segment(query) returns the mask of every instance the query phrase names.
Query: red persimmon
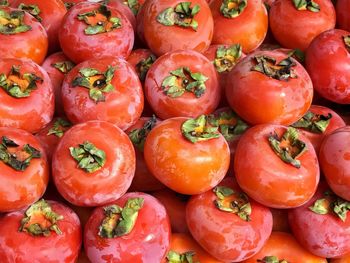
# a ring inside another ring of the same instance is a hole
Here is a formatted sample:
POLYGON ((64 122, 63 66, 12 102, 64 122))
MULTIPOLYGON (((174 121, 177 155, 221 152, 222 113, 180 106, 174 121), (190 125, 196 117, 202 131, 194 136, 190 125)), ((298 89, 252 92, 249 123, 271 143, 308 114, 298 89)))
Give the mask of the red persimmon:
POLYGON ((169 220, 164 207, 153 197, 144 193, 132 192, 134 193, 128 193, 116 201, 107 206, 96 208, 92 214, 86 225, 84 235, 84 245, 86 253, 91 262, 111 262, 115 263, 138 262, 161 262, 165 255, 169 247, 170 241, 170 227, 169 220))
POLYGON ((320 173, 316 154, 310 141, 295 129, 277 125, 256 125, 245 132, 241 137, 236 150, 234 164, 234 170, 237 181, 241 188, 253 199, 267 206, 275 208, 288 208, 297 207, 305 203, 312 197, 316 190, 319 181, 320 173))
POLYGON ((81 243, 81 230, 79 218, 72 210, 64 205, 54 201, 46 201, 42 199, 32 205, 27 209, 9 213, 0 218, 0 233, 1 237, 0 246, 0 257, 2 263, 10 263, 14 262, 29 263, 35 262, 58 263, 68 263, 75 262, 79 254, 81 243))
POLYGON ((213 64, 203 55, 197 52, 190 50, 183 50, 168 53, 160 57, 156 61, 150 68, 146 76, 145 85, 145 95, 147 100, 155 113, 159 118, 164 119, 175 117, 196 117, 202 114, 211 114, 219 104, 221 92, 219 86, 217 74, 213 64))
POLYGON ((78 206, 94 206, 103 205, 116 200, 126 192, 130 185, 135 171, 135 153, 131 142, 125 133, 112 124, 102 121, 91 121, 76 125, 69 129, 61 139, 53 155, 52 168, 52 173, 55 184, 58 190, 63 197, 71 203, 78 206))
POLYGON ((30 60, 3 58, 0 62, 0 126, 18 128, 26 130, 32 133, 39 131, 51 121, 54 113, 54 94, 51 81, 45 70, 30 60))
POLYGON ((7 212, 22 209, 36 201, 44 194, 49 180, 49 168, 44 150, 37 139, 32 135, 26 131, 12 128, 0 127, 0 137, 1 141, 0 148, 0 168, 1 172, 0 177, 0 190, 1 194, 0 199, 0 212, 7 212))
POLYGON ((301 64, 294 59, 280 52, 272 51, 257 51, 242 59, 233 69, 229 75, 225 88, 227 99, 232 109, 240 116, 249 123, 256 124, 272 123, 277 124, 289 125, 300 119, 307 111, 311 105, 313 94, 313 88, 311 80, 308 74, 301 64))
POLYGON ((137 50, 133 50, 127 60, 133 67, 137 73, 141 82, 144 82, 147 73, 152 64, 156 61, 156 56, 148 49, 135 49, 137 50))

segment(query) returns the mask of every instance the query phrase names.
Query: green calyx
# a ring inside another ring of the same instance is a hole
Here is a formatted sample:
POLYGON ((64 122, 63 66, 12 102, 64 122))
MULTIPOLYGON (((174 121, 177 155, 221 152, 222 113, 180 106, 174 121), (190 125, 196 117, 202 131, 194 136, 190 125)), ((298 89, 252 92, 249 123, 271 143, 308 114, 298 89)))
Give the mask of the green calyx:
POLYGON ((64 74, 66 74, 76 65, 73 62, 69 61, 62 61, 60 62, 59 62, 51 64, 51 66, 55 68, 59 71, 64 74))
POLYGON ((31 92, 37 88, 37 83, 42 83, 44 79, 42 79, 33 73, 24 73, 22 76, 20 73, 20 67, 18 66, 12 66, 11 70, 8 76, 7 77, 4 73, 0 74, 0 87, 4 89, 9 95, 16 98, 20 98, 29 97, 31 92))
POLYGON ((231 47, 225 48, 224 46, 220 46, 217 50, 216 52, 216 56, 213 63, 218 73, 229 72, 231 71, 241 57, 242 55, 242 49, 241 45, 237 44, 233 45, 229 46, 231 47))
POLYGON ((258 259, 257 262, 266 263, 289 263, 288 261, 283 259, 281 260, 277 259, 279 258, 275 256, 266 256, 262 259, 258 259))
POLYGON ((0 9, 0 34, 6 35, 10 35, 27 32, 28 31, 32 29, 32 27, 23 23, 25 22, 23 21, 25 13, 24 11, 19 11, 17 10, 9 12, 0 9))
POLYGON ((221 5, 220 7, 220 11, 223 16, 227 18, 233 18, 237 17, 244 11, 247 6, 247 0, 223 0, 221 5))
POLYGON ((113 79, 116 68, 108 65, 108 69, 104 72, 100 72, 99 70, 92 68, 83 68, 79 70, 80 76, 76 77, 72 82, 72 86, 75 87, 80 86, 89 89, 89 97, 96 103, 105 101, 105 93, 108 93, 114 90, 114 86, 111 83, 112 79, 113 79))
POLYGON ((287 55, 289 56, 287 57, 291 57, 295 59, 301 63, 304 63, 305 61, 305 53, 301 50, 297 48, 298 49, 294 49, 290 51, 287 55))
POLYGON ((278 63, 277 64, 274 58, 262 55, 263 56, 256 56, 255 55, 254 60, 256 64, 251 68, 252 71, 256 71, 261 73, 271 78, 273 78, 279 80, 287 80, 290 78, 297 78, 297 76, 292 68, 296 66, 296 63, 290 58, 292 57, 288 57, 284 59, 278 63))
POLYGON ((142 128, 132 130, 128 135, 134 146, 138 148, 139 150, 143 152, 144 144, 147 136, 150 131, 155 127, 157 120, 154 114, 147 122, 145 122, 142 128))
POLYGON ((0 6, 9 6, 9 4, 8 0, 0 0, 0 6))
POLYGON ((64 133, 68 128, 72 126, 72 125, 68 120, 60 118, 58 118, 55 122, 52 128, 48 131, 47 135, 54 135, 57 137, 61 138, 64 134, 64 133))
POLYGON ((78 163, 78 167, 89 173, 92 173, 102 168, 104 165, 106 161, 106 155, 104 151, 99 149, 95 147, 96 146, 88 141, 86 141, 82 143, 84 144, 79 144, 78 147, 69 147, 69 150, 71 155, 78 163))
POLYGON ((26 5, 22 3, 18 6, 18 9, 22 10, 30 14, 34 17, 40 22, 42 22, 42 18, 40 16, 41 11, 39 7, 36 5, 26 5))
POLYGON ((245 221, 250 221, 250 216, 252 212, 251 206, 247 195, 243 193, 234 191, 234 190, 228 187, 222 186, 216 186, 213 190, 217 198, 214 202, 214 204, 219 210, 235 214, 245 221))
POLYGON ((193 143, 196 143, 202 141, 206 141, 212 139, 218 138, 220 137, 220 133, 218 131, 218 127, 216 126, 212 126, 209 124, 208 117, 204 115, 202 115, 195 119, 189 119, 184 122, 181 127, 182 135, 188 140, 193 143))
POLYGON ((57 224, 58 221, 63 219, 64 217, 54 212, 49 204, 43 199, 41 199, 29 207, 25 212, 25 214, 21 221, 21 224, 19 230, 21 232, 26 232, 33 236, 44 236, 46 237, 51 235, 51 231, 53 231, 58 235, 62 234, 61 230, 57 224))
POLYGON ((200 263, 198 262, 194 262, 193 260, 194 255, 195 257, 195 252, 193 251, 189 251, 182 253, 178 253, 172 250, 170 250, 167 255, 166 258, 168 263, 200 263))
POLYGON ((68 10, 74 6, 76 4, 72 2, 65 2, 64 4, 67 10, 68 10))
POLYGON ((344 222, 346 221, 348 211, 350 211, 350 202, 347 201, 339 197, 332 192, 330 191, 326 191, 323 198, 316 200, 313 205, 308 208, 315 213, 319 214, 324 215, 331 213, 338 217, 344 222))
POLYGON ((135 16, 137 15, 141 7, 141 6, 138 0, 124 0, 124 2, 123 3, 129 7, 135 16))
POLYGON ((283 134, 281 138, 275 132, 268 137, 269 144, 278 157, 283 161, 294 166, 294 167, 299 168, 301 167, 301 163, 297 158, 301 156, 307 149, 306 144, 302 141, 298 139, 299 134, 297 130, 293 127, 289 127, 285 133, 283 134))
POLYGON ((219 113, 220 114, 215 115, 213 114, 208 116, 208 120, 210 124, 210 125, 218 127, 221 134, 225 137, 226 141, 230 142, 245 132, 247 128, 249 128, 248 124, 241 119, 239 117, 235 112, 230 109, 227 110, 219 113))
POLYGON ((136 222, 139 212, 143 206, 144 202, 144 198, 129 198, 123 208, 116 205, 112 205, 104 207, 104 213, 105 217, 102 222, 99 228, 98 236, 105 238, 113 238, 122 236, 127 235, 132 231, 136 222))
POLYGON ((156 59, 155 55, 152 54, 145 59, 143 59, 136 64, 136 68, 138 72, 139 78, 142 81, 144 81, 147 73, 152 64, 154 63, 156 59))
POLYGON ((166 77, 163 81, 161 87, 165 95, 174 98, 181 96, 186 92, 190 92, 194 94, 198 98, 202 96, 205 92, 206 88, 205 82, 209 79, 206 76, 198 72, 194 73, 187 67, 182 67, 177 69, 170 72, 170 76, 166 77))
POLYGON ((319 12, 320 10, 320 6, 315 2, 311 0, 292 0, 295 8, 300 11, 303 11, 308 10, 312 12, 319 12))
POLYGON ((107 7, 106 5, 100 5, 100 7, 96 10, 91 11, 86 13, 78 14, 77 18, 79 19, 77 20, 83 21, 88 25, 86 29, 84 31, 86 35, 92 35, 109 32, 122 26, 120 18, 116 17, 112 17, 112 13, 111 12, 107 7))
POLYGON ((343 41, 347 50, 348 50, 349 53, 350 51, 350 35, 346 35, 348 36, 343 36, 343 41))
POLYGON ((38 158, 42 157, 40 151, 28 144, 26 144, 20 149, 19 145, 15 143, 15 142, 4 136, 1 137, 0 152, 0 160, 4 163, 12 168, 17 171, 23 171, 29 166, 32 159, 38 158))
POLYGON ((293 124, 291 126, 295 128, 300 128, 304 129, 313 133, 324 133, 326 130, 329 124, 333 114, 329 113, 326 117, 325 115, 316 114, 310 111, 308 111, 302 118, 293 124))
POLYGON ((163 25, 168 26, 173 26, 175 25, 186 28, 190 27, 191 28, 195 31, 197 31, 198 27, 198 22, 194 19, 195 15, 199 13, 200 9, 200 5, 197 4, 192 7, 190 7, 192 3, 190 2, 179 2, 175 7, 175 8, 170 7, 162 11, 157 17, 157 21, 163 25))

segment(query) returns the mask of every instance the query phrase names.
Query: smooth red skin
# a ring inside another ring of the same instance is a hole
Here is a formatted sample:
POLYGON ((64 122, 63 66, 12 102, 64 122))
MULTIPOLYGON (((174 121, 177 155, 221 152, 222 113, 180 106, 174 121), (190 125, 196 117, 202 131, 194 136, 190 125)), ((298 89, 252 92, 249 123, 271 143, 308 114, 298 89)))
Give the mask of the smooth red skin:
POLYGON ((210 5, 214 21, 214 32, 212 44, 227 44, 229 45, 238 43, 242 45, 243 52, 247 54, 256 49, 263 41, 266 35, 268 28, 268 17, 266 9, 261 0, 253 0, 247 1, 247 6, 243 12, 238 17, 230 19, 223 16, 220 11, 220 7, 223 1, 221 0, 213 0, 210 5))
POLYGON ((56 123, 57 118, 56 118, 51 122, 44 128, 34 135, 36 136, 36 137, 40 142, 47 156, 48 161, 51 163, 53 153, 61 138, 53 134, 48 135, 50 129, 53 128, 55 121, 56 123))
POLYGON ((101 5, 97 3, 82 2, 73 6, 64 18, 59 31, 59 39, 62 50, 73 62, 78 63, 94 58, 98 59, 105 56, 123 57, 124 58, 128 57, 132 49, 134 42, 134 34, 132 26, 126 16, 117 9, 113 7, 109 8, 112 13, 112 16, 120 18, 122 26, 121 28, 115 29, 109 32, 92 35, 85 35, 84 30, 87 25, 84 21, 80 21, 77 19, 77 15, 97 9, 101 5))
POLYGON ((350 92, 348 88, 348 84, 350 81, 350 75, 348 74, 350 67, 350 54, 343 41, 342 37, 350 34, 349 32, 343 30, 335 29, 323 33, 316 37, 307 50, 305 64, 314 86, 315 90, 323 97, 334 102, 341 104, 346 104, 350 103, 350 92))
POLYGON ((301 167, 297 168, 290 164, 284 162, 275 154, 268 141, 268 136, 272 133, 276 132, 280 136, 286 131, 286 127, 278 125, 270 125, 256 125, 245 132, 241 137, 236 150, 234 164, 235 175, 238 183, 243 190, 252 198, 264 205, 274 208, 291 208, 301 206, 311 198, 316 191, 320 176, 319 166, 314 148, 309 140, 301 134, 299 134, 299 139, 305 142, 308 150, 297 158, 301 163, 301 167))
POLYGON ((325 133, 315 133, 299 128, 298 129, 305 137, 309 139, 313 146, 317 154, 319 151, 322 141, 327 134, 329 134, 335 130, 346 125, 343 119, 335 112, 329 108, 322 106, 315 105, 311 105, 310 109, 308 110, 316 114, 320 114, 326 116, 330 113, 333 116, 330 120, 329 124, 324 132, 325 133))
MULTIPOLYGON (((148 169, 144 160, 143 151, 141 151, 136 147, 134 146, 136 157, 136 168, 134 177, 131 185, 128 191, 136 191, 145 192, 158 190, 166 188, 158 179, 156 179, 148 169)), ((151 118, 149 117, 141 117, 135 124, 126 130, 126 134, 129 135, 134 129, 138 129, 142 128, 145 123, 151 118)), ((159 122, 157 119, 157 125, 159 122)))
POLYGON ((184 198, 169 189, 164 189, 151 193, 156 198, 163 204, 166 209, 170 219, 171 227, 173 233, 189 233, 188 227, 187 227, 185 211, 187 202, 184 198))
MULTIPOLYGON (((236 262, 244 260, 256 254, 263 246, 271 234, 272 228, 272 216, 270 210, 266 207, 259 204, 251 199, 249 200, 252 209, 251 220, 247 222, 243 220, 236 215, 231 213, 221 211, 215 207, 214 200, 217 198, 212 189, 202 194, 191 197, 186 208, 186 216, 188 227, 194 239, 210 254, 216 258, 224 262, 236 262)), ((230 180, 225 179, 220 185, 228 186, 237 191, 242 191, 230 180)))
POLYGON ((131 232, 127 235, 116 238, 101 238, 98 234, 98 229, 104 217, 103 208, 99 207, 95 209, 87 223, 84 233, 84 245, 88 258, 93 262, 101 262, 116 263, 120 262, 127 263, 160 262, 165 255, 169 247, 171 230, 168 216, 164 207, 159 201, 150 195, 144 193, 135 192, 128 193, 113 203, 123 207, 128 198, 144 198, 144 203, 142 208, 139 212, 135 225, 131 232))
MULTIPOLYGON (((134 32, 136 29, 136 18, 130 8, 120 0, 109 0, 108 4, 107 5, 108 7, 112 7, 115 8, 127 18, 132 26, 134 32)), ((91 2, 93 2, 92 0, 91 2)))
POLYGON ((57 189, 64 198, 71 203, 78 206, 94 206, 103 205, 116 200, 126 192, 130 185, 135 171, 135 153, 131 142, 125 133, 115 126, 107 122, 99 121, 92 121, 76 125, 66 132, 59 143, 53 156, 52 165, 52 174, 57 189), (84 170, 77 167, 77 163, 70 154, 69 147, 75 147, 84 141, 88 141, 92 143, 99 149, 103 150, 106 154, 106 162, 104 166, 98 170, 92 173, 85 172, 84 170))
POLYGON ((234 68, 230 73, 225 88, 227 99, 232 109, 245 120, 251 124, 262 124, 269 123, 285 125, 289 125, 300 119, 307 111, 311 105, 313 94, 313 88, 311 80, 308 74, 301 64, 295 60, 296 66, 293 68, 298 78, 289 78, 288 81, 279 80, 271 78, 262 73, 250 69, 255 65, 254 56, 259 55, 263 55, 272 57, 276 59, 277 63, 287 57, 285 54, 273 51, 257 51, 246 57, 239 63, 234 68))
POLYGON ((319 4, 320 8, 320 12, 300 11, 295 8, 293 2, 290 0, 276 0, 272 5, 269 14, 270 27, 275 38, 283 47, 294 49, 297 48, 305 51, 313 39, 321 33, 335 27, 336 17, 334 6, 330 0, 314 0, 315 3, 319 4))
POLYGON ((39 199, 45 193, 49 178, 49 168, 44 150, 37 139, 29 133, 23 130, 11 128, 0 127, 0 138, 4 135, 22 147, 26 144, 29 144, 40 151, 43 157, 30 160, 30 165, 23 171, 17 171, 0 160, 0 171, 1 169, 0 178, 0 212, 9 212, 21 209, 31 204, 39 199))
POLYGON ((350 201, 350 195, 349 191, 350 181, 350 152, 349 148, 350 142, 350 126, 345 126, 334 131, 330 134, 325 137, 321 145, 319 156, 320 165, 326 179, 329 185, 334 192, 339 196, 349 201, 350 201))
POLYGON ((144 97, 141 84, 137 75, 130 65, 123 58, 108 57, 90 60, 81 63, 72 69, 67 75, 63 82, 61 92, 64 109, 67 117, 73 123, 81 123, 92 120, 96 120, 107 121, 114 124, 123 130, 125 130, 135 123, 141 116, 144 104, 144 97), (97 103, 89 97, 89 90, 82 86, 72 87, 72 81, 78 76, 80 76, 79 70, 83 68, 95 68, 105 73, 109 65, 117 67, 114 73, 114 76, 111 82, 114 87, 114 91, 104 93, 106 101, 97 103))
POLYGON ((41 262, 54 263, 68 263, 75 262, 78 257, 82 241, 81 234, 81 228, 79 218, 71 209, 64 205, 54 201, 48 201, 54 211, 64 217, 63 219, 58 221, 57 224, 63 234, 59 235, 51 231, 50 236, 46 237, 42 236, 32 236, 25 232, 18 231, 25 212, 25 210, 18 211, 7 214, 4 217, 0 218, 0 233, 1 237, 0 246, 0 257, 2 263, 10 263, 14 262, 23 263, 41 262))
POLYGON ((289 211, 288 214, 289 223, 295 237, 299 243, 313 254, 321 257, 328 258, 341 257, 349 253, 350 253, 350 218, 348 215, 345 222, 333 214, 320 215, 313 212, 308 208, 313 205, 315 201, 324 197, 324 192, 331 189, 324 183, 320 183, 319 187, 313 198, 304 205, 298 208, 289 211))
POLYGON ((64 112, 61 95, 61 89, 65 74, 60 71, 51 64, 54 64, 60 62, 69 61, 69 59, 62 53, 64 52, 58 52, 53 54, 52 54, 46 58, 42 65, 43 69, 45 69, 49 76, 51 80, 54 89, 55 101, 55 115, 60 116, 64 116, 64 112))
POLYGON ((227 172, 229 167, 230 157, 229 147, 226 141, 222 135, 215 139, 193 143, 186 139, 181 132, 181 125, 188 118, 179 117, 165 120, 150 131, 146 139, 144 147, 144 157, 148 168, 154 176, 171 189, 179 193, 190 195, 199 194, 209 190, 218 184, 223 179, 227 172))
POLYGON ((60 48, 58 37, 58 32, 62 22, 63 18, 67 11, 64 4, 61 0, 52 0, 48 1, 36 0, 15 0, 10 6, 16 8, 22 3, 26 5, 36 5, 41 10, 39 15, 42 19, 41 23, 47 32, 49 44, 49 49, 48 53, 52 53, 61 49, 60 48))
POLYGON ((328 263, 327 259, 315 256, 308 251, 300 245, 292 235, 288 233, 278 232, 272 232, 272 233, 265 245, 259 253, 255 255, 251 258, 240 263, 255 263, 267 256, 276 256, 280 260, 284 259, 288 262, 318 263, 328 263))
MULTIPOLYGON (((48 46, 48 37, 46 32, 43 26, 33 17, 25 12, 23 23, 32 27, 32 29, 26 32, 16 34, 8 35, 0 34, 0 44, 1 42, 0 57, 3 58, 25 58, 30 59, 39 64, 41 64, 44 60, 47 52, 48 46)), ((16 10, 17 9, 5 7, 1 7, 1 9, 7 11, 7 12, 16 10)))
POLYGON ((0 88, 0 126, 5 127, 9 127, 22 129, 32 133, 35 133, 47 125, 52 119, 54 112, 54 93, 51 81, 44 69, 32 61, 28 60, 12 58, 4 58, 0 60, 0 74, 4 73, 8 75, 13 65, 20 66, 20 73, 33 73, 43 79, 43 83, 37 82, 37 89, 32 90, 29 97, 21 98, 16 98, 11 96, 2 88, 0 88))
POLYGON ((218 76, 214 66, 205 56, 195 51, 188 50, 184 51, 177 51, 168 53, 158 58, 150 68, 146 76, 145 83, 145 95, 147 100, 157 116, 162 119, 166 119, 174 117, 196 117, 202 114, 209 114, 213 112, 219 104, 221 93, 218 80, 218 76), (205 93, 198 98, 192 92, 186 92, 179 97, 173 98, 164 94, 161 86, 164 79, 170 75, 170 71, 177 69, 184 66, 188 67, 193 72, 198 72, 209 78, 205 83, 206 87, 205 93))
POLYGON ((212 40, 214 25, 210 9, 208 3, 204 0, 195 0, 191 1, 191 8, 197 4, 200 6, 200 11, 194 17, 198 24, 197 32, 190 27, 170 26, 165 26, 157 21, 157 17, 165 8, 174 7, 183 1, 181 0, 166 0, 162 1, 154 0, 150 0, 145 2, 142 8, 143 13, 141 16, 142 20, 144 37, 150 49, 158 56, 160 56, 168 52, 172 52, 178 50, 194 50, 201 53, 208 49, 212 40))
POLYGON ((273 231, 291 232, 288 221, 288 214, 286 209, 276 209, 270 208, 271 211, 273 219, 273 231))
POLYGON ((337 24, 337 28, 345 30, 350 31, 350 15, 349 17, 350 9, 350 2, 347 0, 340 0, 336 2, 336 12, 337 24))

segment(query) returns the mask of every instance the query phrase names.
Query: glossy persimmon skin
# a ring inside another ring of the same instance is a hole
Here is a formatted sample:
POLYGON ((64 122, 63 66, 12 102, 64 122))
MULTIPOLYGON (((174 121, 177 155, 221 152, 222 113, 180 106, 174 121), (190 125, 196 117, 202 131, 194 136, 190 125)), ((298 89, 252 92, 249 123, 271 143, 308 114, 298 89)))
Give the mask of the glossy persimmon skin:
POLYGON ((350 31, 350 15, 349 17, 350 9, 350 2, 347 0, 340 0, 336 2, 336 15, 338 28, 341 29, 345 30, 350 31))
MULTIPOLYGON (((188 227, 193 237, 206 251, 219 260, 223 262, 238 262, 253 256, 262 248, 270 235, 272 230, 272 216, 270 210, 266 207, 249 198, 249 200, 252 210, 250 221, 245 221, 235 214, 222 211, 216 208, 213 201, 217 198, 213 190, 191 197, 186 208, 186 216, 188 227)), ((238 191, 242 191, 231 180, 226 179, 219 185, 223 185, 238 191)))
MULTIPOLYGON (((130 187, 128 191, 137 191, 144 192, 160 190, 166 187, 156 178, 152 174, 148 169, 146 165, 143 153, 140 149, 134 146, 136 157, 136 167, 135 174, 130 187)), ((128 136, 134 129, 138 129, 142 128, 145 123, 150 120, 150 117, 141 117, 134 125, 130 127, 125 131, 128 136)), ((157 121, 159 125, 159 121, 157 120, 157 121)))
POLYGON ((107 121, 114 124, 123 130, 125 130, 135 123, 141 116, 144 104, 144 97, 141 84, 136 73, 129 64, 123 58, 108 57, 89 60, 81 63, 72 69, 67 75, 63 82, 61 92, 63 105, 67 118, 73 123, 80 123, 92 120, 98 120, 107 121), (103 72, 107 71, 108 66, 116 67, 111 83, 114 87, 114 91, 104 93, 105 100, 97 103, 89 97, 89 89, 80 86, 74 87, 72 83, 74 79, 80 75, 79 70, 83 68, 94 68, 103 72))
POLYGON ((11 7, 18 8, 20 4, 31 5, 36 5, 40 10, 39 15, 42 19, 41 23, 47 32, 49 44, 49 49, 48 53, 51 53, 60 50, 60 47, 58 37, 58 32, 62 21, 67 11, 64 4, 61 0, 52 0, 48 1, 36 0, 16 0, 11 3, 11 7))
POLYGON ((318 153, 322 142, 326 135, 331 133, 335 130, 346 125, 343 119, 334 111, 329 108, 322 106, 315 105, 311 105, 310 109, 308 110, 312 112, 312 113, 319 114, 326 116, 330 113, 332 116, 326 129, 323 133, 314 133, 301 128, 298 128, 301 134, 302 134, 307 138, 309 139, 313 146, 317 154, 318 153))
POLYGON ((350 152, 349 148, 350 142, 350 126, 345 126, 334 131, 330 134, 325 137, 321 145, 319 156, 320 165, 322 170, 329 185, 334 192, 339 196, 349 201, 350 201, 349 187, 350 185, 350 169, 349 165, 350 161, 350 152))
POLYGON ((197 4, 200 6, 200 11, 193 17, 198 23, 198 27, 196 31, 189 27, 185 28, 176 25, 172 26, 165 26, 157 21, 157 15, 167 8, 172 7, 173 8, 183 0, 167 0, 161 1, 155 0, 151 0, 145 2, 141 10, 140 17, 142 19, 143 29, 139 29, 140 32, 144 37, 149 48, 158 56, 160 56, 168 52, 172 52, 176 50, 194 50, 198 52, 204 52, 210 45, 213 34, 213 20, 208 3, 204 0, 195 0, 191 1, 191 8, 197 4))
POLYGON ((73 6, 64 18, 59 31, 59 39, 62 50, 73 62, 78 63, 95 58, 100 58, 106 56, 122 57, 125 58, 130 54, 134 43, 134 34, 132 26, 126 16, 112 6, 108 8, 112 13, 112 17, 116 17, 120 18, 122 26, 109 32, 92 35, 85 35, 84 30, 87 25, 84 21, 80 21, 76 18, 78 14, 86 13, 99 8, 100 4, 98 3, 83 2, 73 6))
POLYGON ((12 140, 21 147, 28 144, 41 152, 41 158, 34 158, 30 161, 30 165, 23 171, 17 171, 0 160, 0 167, 1 171, 0 176, 0 190, 1 194, 0 199, 0 212, 9 212, 18 210, 28 206, 38 200, 45 192, 49 178, 49 165, 43 148, 37 138, 33 135, 23 130, 11 128, 1 127, 0 130, 0 138, 4 136, 12 140))
POLYGON ((59 192, 66 200, 75 205, 80 206, 94 206, 103 205, 116 200, 126 192, 130 185, 135 171, 135 153, 131 142, 125 133, 112 124, 102 121, 91 121, 73 126, 70 130, 66 132, 59 143, 53 156, 52 167, 52 173, 55 184, 59 192), (87 140, 92 143, 99 149, 104 151, 106 155, 106 162, 103 167, 93 173, 89 173, 84 170, 77 167, 77 162, 70 154, 69 147, 75 147, 87 140))
POLYGON ((81 226, 78 216, 68 207, 60 203, 53 201, 48 201, 53 211, 63 216, 63 220, 58 220, 57 224, 62 233, 58 235, 55 232, 51 231, 49 236, 33 236, 25 232, 18 231, 21 223, 21 220, 24 216, 25 209, 9 213, 0 218, 1 223, 0 228, 1 241, 0 242, 0 252, 1 262, 6 263, 18 262, 25 263, 39 262, 56 263, 69 263, 74 262, 78 257, 82 241, 81 234, 81 226))
POLYGON ((313 254, 325 258, 338 258, 350 253, 350 218, 348 215, 344 223, 338 216, 331 213, 325 215, 317 214, 310 210, 309 207, 313 205, 315 201, 324 197, 324 192, 331 190, 326 183, 321 183, 315 195, 305 205, 289 211, 288 216, 290 225, 293 233, 298 242, 305 248, 313 254))
POLYGON ((70 61, 64 54, 63 52, 58 52, 52 54, 46 58, 42 65, 43 69, 45 69, 51 80, 53 88, 54 88, 55 102, 55 115, 60 116, 64 116, 64 112, 61 95, 61 89, 64 78, 66 74, 63 73, 59 70, 53 66, 53 64, 66 61, 70 61))
POLYGON ((213 0, 210 5, 214 21, 214 32, 212 44, 225 44, 229 45, 234 44, 241 44, 244 53, 249 53, 256 49, 263 41, 266 35, 268 28, 268 17, 266 9, 262 1, 260 0, 255 0, 247 1, 247 5, 243 12, 237 17, 231 19, 223 16, 220 11, 220 7, 223 1, 224 0, 213 0))
POLYGON ((174 192, 169 189, 163 189, 151 193, 156 198, 163 204, 167 211, 170 221, 173 234, 174 233, 189 233, 186 221, 186 217, 184 211, 185 211, 188 197, 186 196, 180 195, 174 192))
POLYGON ((284 259, 289 262, 317 263, 327 263, 327 259, 313 255, 299 244, 292 234, 281 232, 272 232, 272 233, 262 250, 251 258, 244 261, 241 263, 255 263, 267 256, 276 256, 280 260, 284 259))
POLYGON ((297 168, 281 160, 279 156, 275 154, 268 141, 268 136, 276 132, 279 137, 288 129, 286 127, 278 125, 256 125, 245 132, 241 137, 236 150, 234 164, 235 176, 240 187, 252 198, 264 205, 274 208, 291 208, 300 206, 309 200, 316 191, 320 176, 319 166, 316 154, 310 141, 299 132, 299 139, 306 143, 307 149, 302 155, 297 158, 301 162, 301 167, 297 168))
POLYGON ((276 0, 271 6, 269 13, 269 21, 271 30, 276 40, 284 47, 293 49, 297 48, 303 51, 307 49, 312 40, 321 33, 335 27, 336 20, 336 16, 333 4, 330 0, 315 0, 314 2, 320 6, 320 12, 312 12, 308 10, 302 11, 297 10, 294 6, 293 1, 289 0, 276 0))
POLYGON ((257 51, 242 59, 229 74, 225 89, 227 99, 231 108, 240 116, 250 124, 262 124, 269 123, 285 125, 289 125, 300 119, 307 111, 311 105, 313 94, 313 86, 310 78, 308 74, 301 64, 292 58, 296 65, 292 68, 298 78, 290 78, 287 80, 280 80, 269 77, 260 72, 251 70, 255 65, 254 56, 268 56, 276 59, 277 63, 287 57, 285 54, 273 51, 257 51))
MULTIPOLYGON (((34 61, 35 63, 40 64, 44 61, 48 48, 48 37, 46 32, 43 26, 33 17, 25 12, 23 23, 32 27, 32 29, 26 32, 16 34, 8 35, 0 34, 0 44, 1 42, 0 57, 3 58, 17 58, 30 59, 34 61)), ((6 7, 0 7, 3 10, 7 12, 15 11, 17 9, 6 7)))
POLYGON ((145 81, 145 96, 150 105, 157 116, 162 119, 166 119, 174 117, 196 117, 202 114, 209 114, 213 112, 219 104, 221 93, 219 85, 217 73, 212 63, 203 55, 195 51, 187 50, 181 50, 179 51, 169 52, 156 60, 147 73, 145 81), (209 78, 205 83, 206 87, 204 94, 197 98, 192 92, 185 92, 181 96, 174 98, 167 95, 163 92, 162 85, 163 80, 170 75, 170 71, 175 70, 182 67, 188 67, 192 73, 200 73, 209 78))
POLYGON ((26 59, 4 58, 0 60, 0 74, 4 73, 7 77, 10 72, 12 66, 20 66, 20 74, 28 73, 32 73, 44 80, 42 83, 37 82, 37 88, 31 91, 30 96, 22 98, 17 98, 10 95, 0 86, 0 126, 7 127, 17 128, 25 130, 29 132, 34 133, 46 126, 52 119, 54 112, 54 93, 51 81, 44 69, 32 61, 26 59))
POLYGON ((350 55, 343 41, 342 37, 350 34, 349 32, 338 29, 334 29, 325 32, 317 36, 307 49, 305 62, 306 68, 312 80, 315 90, 323 97, 334 102, 341 104, 346 104, 350 103, 350 92, 348 88, 348 84, 350 80, 350 77, 348 73, 348 69, 350 62, 350 55))
POLYGON ((134 227, 128 235, 114 238, 103 238, 98 235, 98 229, 104 217, 103 208, 99 207, 94 210, 86 225, 84 233, 84 247, 87 255, 91 262, 111 262, 116 263, 120 262, 127 263, 160 262, 166 254, 170 244, 170 235, 171 233, 169 220, 164 206, 156 199, 148 194, 136 192, 129 192, 113 203, 123 207, 128 198, 144 198, 144 202, 143 207, 139 210, 137 219, 134 227))
POLYGON ((229 167, 230 157, 229 147, 223 136, 209 140, 193 143, 186 139, 181 132, 181 125, 188 118, 179 117, 165 120, 150 131, 146 139, 144 147, 144 155, 147 167, 153 175, 169 188, 179 193, 190 195, 202 193, 216 186, 224 177, 229 167))
MULTIPOLYGON (((192 238, 190 234, 178 233, 174 233, 171 235, 171 239, 169 251, 171 250, 180 254, 185 253, 191 251, 195 253, 193 257, 193 262, 208 263, 221 263, 223 262, 216 259, 209 254, 192 238)), ((168 259, 164 259, 161 263, 168 263, 168 259)))

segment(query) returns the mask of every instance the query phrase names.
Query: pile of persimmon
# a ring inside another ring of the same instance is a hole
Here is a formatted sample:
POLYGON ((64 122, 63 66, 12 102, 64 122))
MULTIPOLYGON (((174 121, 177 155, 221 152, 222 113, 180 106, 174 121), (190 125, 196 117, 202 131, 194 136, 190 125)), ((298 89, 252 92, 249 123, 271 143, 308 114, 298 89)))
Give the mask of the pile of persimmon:
POLYGON ((26 0, 0 0, 0 263, 255 263, 350 263, 350 0, 26 0))

